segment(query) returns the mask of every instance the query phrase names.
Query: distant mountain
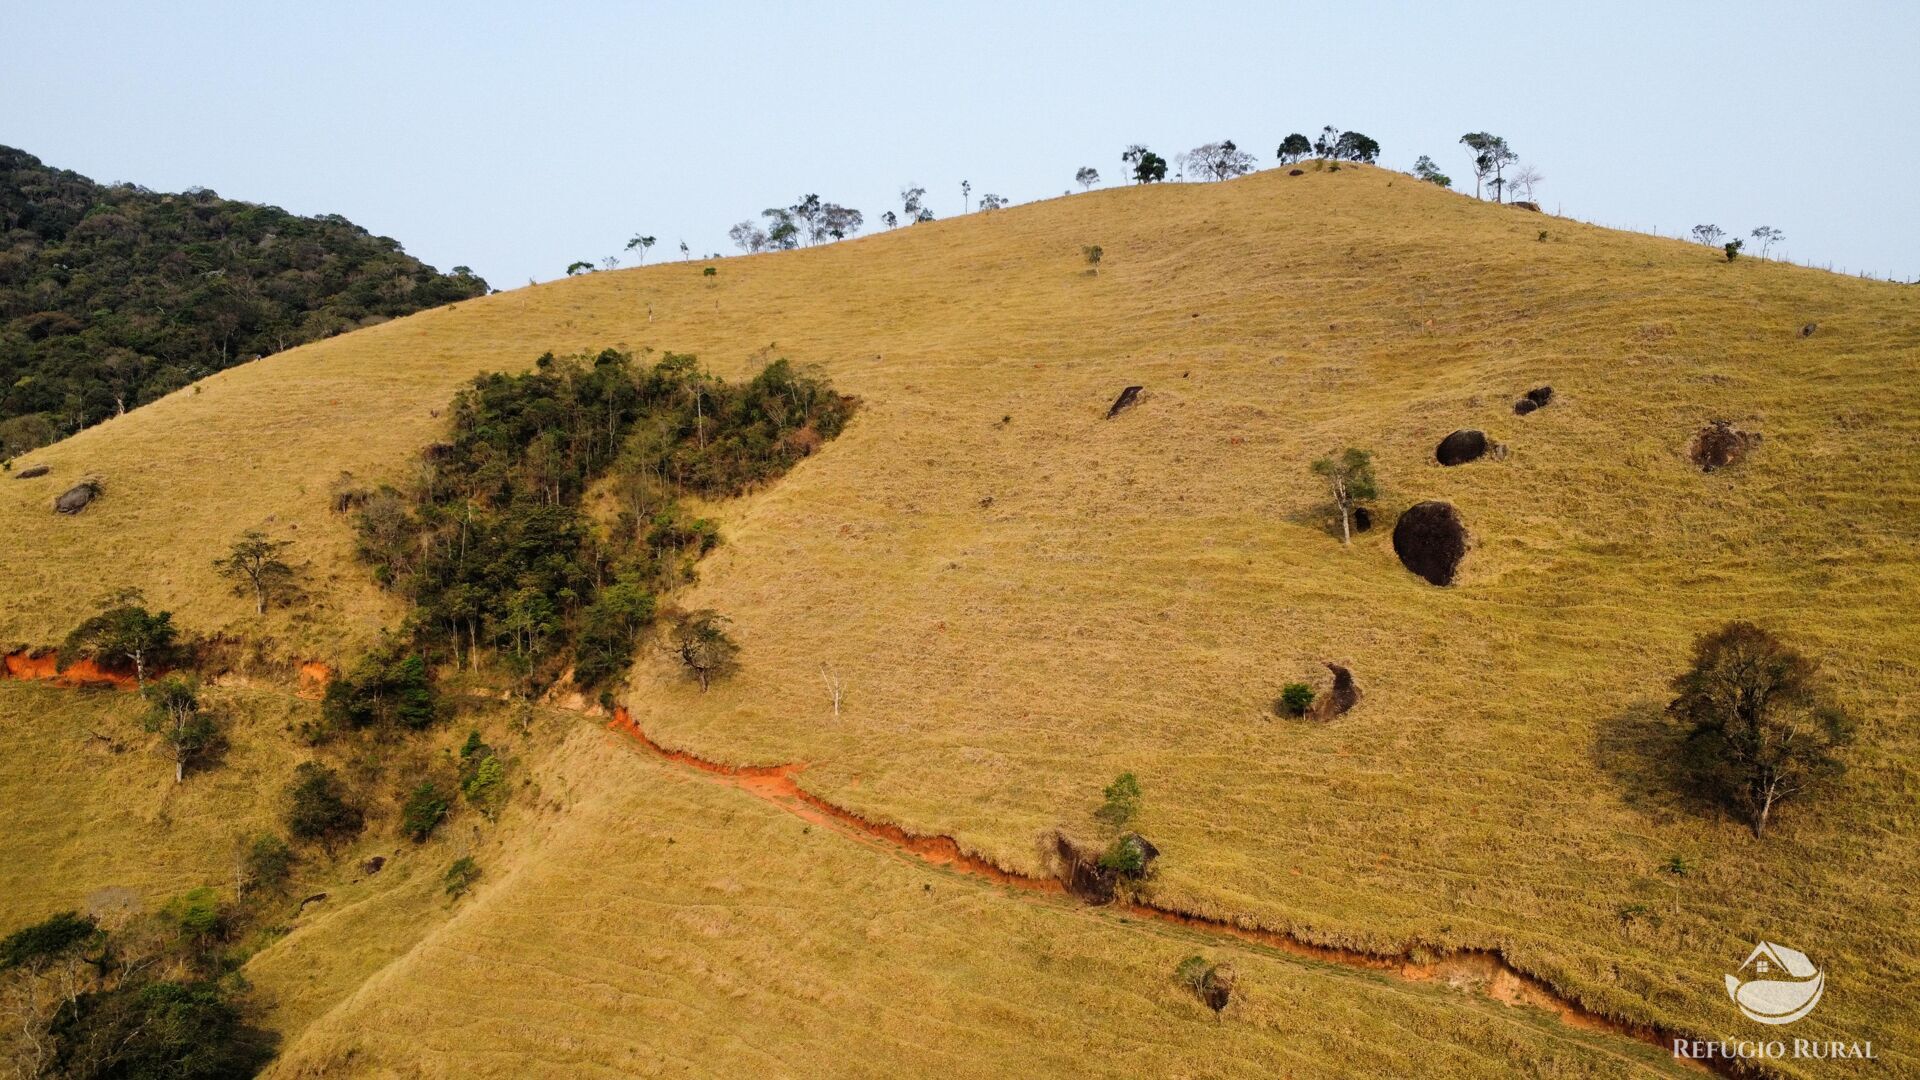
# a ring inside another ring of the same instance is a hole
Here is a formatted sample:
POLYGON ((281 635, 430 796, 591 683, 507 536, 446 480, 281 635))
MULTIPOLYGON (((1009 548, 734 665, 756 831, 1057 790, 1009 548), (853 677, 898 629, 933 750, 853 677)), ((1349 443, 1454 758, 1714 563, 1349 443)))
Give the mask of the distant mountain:
POLYGON ((204 188, 168 195, 129 184, 104 186, 76 173, 50 167, 23 151, 0 145, 0 459, 43 445, 235 364, 333 334, 485 293, 488 285, 464 266, 445 275, 405 253, 397 240, 373 235, 337 214, 303 218, 271 206, 224 199, 204 188))

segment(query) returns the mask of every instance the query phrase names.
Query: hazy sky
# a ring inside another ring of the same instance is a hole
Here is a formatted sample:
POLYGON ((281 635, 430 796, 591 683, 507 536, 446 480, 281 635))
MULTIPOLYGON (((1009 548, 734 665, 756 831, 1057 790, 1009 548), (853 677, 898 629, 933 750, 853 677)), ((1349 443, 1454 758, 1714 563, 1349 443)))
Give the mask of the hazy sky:
POLYGON ((1124 145, 1140 140, 1164 154, 1229 137, 1270 165, 1281 136, 1330 124, 1372 134, 1395 169, 1427 152, 1472 189, 1461 132, 1495 131, 1545 174, 1541 203, 1599 223, 1675 232, 1708 221, 1741 235, 1760 223, 1783 228, 1792 257, 1907 279, 1920 277, 1920 214, 1912 194, 1920 166, 1920 5, 1905 3, 1386 4, 856 3, 249 3, 4 0, 0 140, 97 179, 174 190, 196 185, 303 213, 339 212, 442 268, 465 263, 502 288, 558 276, 569 261, 618 253, 635 230, 658 235, 655 262, 686 240, 697 253, 727 250, 727 226, 809 192, 865 210, 872 226, 909 180, 926 186, 941 217, 961 210, 960 180, 1020 202, 1060 194, 1086 163, 1116 182, 1124 145))

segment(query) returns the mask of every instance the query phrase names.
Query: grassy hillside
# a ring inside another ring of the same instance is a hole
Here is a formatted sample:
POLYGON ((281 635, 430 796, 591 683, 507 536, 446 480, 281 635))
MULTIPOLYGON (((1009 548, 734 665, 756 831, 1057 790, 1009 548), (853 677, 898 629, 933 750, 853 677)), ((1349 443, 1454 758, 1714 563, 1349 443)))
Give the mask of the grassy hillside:
POLYGON ((1656 1048, 1568 1029, 1537 1010, 1504 1006, 1439 983, 1410 986, 1384 976, 1304 963, 1091 911, 1065 899, 1034 899, 926 868, 857 844, 619 744, 607 732, 581 731, 562 758, 568 826, 511 878, 487 885, 466 909, 304 1033, 269 1076, 925 1076, 1076 1075, 1099 1076, 1488 1076, 1524 1067, 1541 1077, 1680 1075, 1656 1048), (1218 1019, 1170 977, 1181 958, 1232 959, 1248 992, 1218 1019))
MULTIPOLYGON (((1039 870, 1036 836, 1057 824, 1086 829, 1101 786, 1125 768, 1145 785, 1142 827, 1163 849, 1156 900, 1351 946, 1493 947, 1598 1011, 1708 1034, 1759 1033, 1729 1009, 1720 981, 1762 936, 1804 949, 1829 968, 1830 992, 1796 1036, 1874 1040, 1888 1069, 1913 1071, 1920 1013, 1886 988, 1920 981, 1912 698, 1920 685, 1920 629, 1907 611, 1920 579, 1920 301, 1909 291, 1479 203, 1378 169, 1219 183, 1104 191, 791 253, 587 276, 435 310, 233 369, 31 456, 50 476, 0 484, 0 527, 26 555, 0 564, 0 640, 54 642, 83 614, 94 589, 136 583, 193 629, 266 639, 281 658, 349 657, 399 614, 351 560, 347 524, 326 498, 342 469, 363 480, 403 477, 457 385, 478 371, 525 368, 540 353, 612 346, 692 352, 729 377, 769 354, 819 364, 864 406, 847 432, 772 488, 722 511, 724 543, 689 600, 732 616, 745 670, 704 696, 650 661, 626 698, 649 734, 719 761, 805 763, 804 787, 872 818, 948 835, 1014 869, 1039 870), (1840 796, 1787 810, 1764 843, 1678 791, 1661 706, 1694 634, 1735 616, 1761 620, 1825 663, 1862 728, 1840 796), (1438 590, 1402 570, 1381 527, 1343 550, 1327 529, 1308 461, 1351 444, 1377 452, 1383 520, 1428 497, 1453 501, 1476 539, 1455 586, 1438 590), (243 528, 296 538, 313 602, 260 620, 212 574, 211 558, 243 528), (1268 705, 1287 681, 1325 682, 1323 660, 1351 666, 1367 698, 1327 726, 1274 719, 1268 705), (1690 435, 1714 418, 1766 435, 1749 462, 1705 475, 1685 458, 1690 435), (1431 457, 1441 436, 1470 425, 1508 445, 1507 457, 1444 470, 1431 457), (107 494, 79 517, 55 517, 48 500, 84 473, 101 476, 107 494), (1517 418, 1511 400, 1542 383, 1557 389, 1552 406, 1517 418), (1129 383, 1146 387, 1141 405, 1108 422, 1105 407, 1129 383), (825 662, 849 687, 837 717, 820 682, 825 662), (1096 276, 1080 256, 1089 243, 1106 251, 1096 276)), ((604 876, 589 832, 523 886, 570 911, 593 912, 633 884, 604 876)), ((475 915, 471 939, 450 939, 476 988, 505 977, 473 943, 498 931, 475 915)), ((407 981, 451 960, 419 953, 381 978, 407 981)), ((726 813, 670 800, 649 815, 726 813)), ((732 842, 707 833, 689 859, 732 842)))

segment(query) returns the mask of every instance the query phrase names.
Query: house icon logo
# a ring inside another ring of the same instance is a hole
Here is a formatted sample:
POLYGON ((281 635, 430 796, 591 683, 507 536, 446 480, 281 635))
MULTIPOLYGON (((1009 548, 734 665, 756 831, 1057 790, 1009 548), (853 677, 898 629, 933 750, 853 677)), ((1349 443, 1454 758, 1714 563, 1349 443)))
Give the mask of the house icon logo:
POLYGON ((1803 953, 1779 944, 1763 941, 1753 949, 1737 975, 1725 975, 1725 984, 1730 997, 1742 1013, 1751 1020, 1767 1025, 1784 1025, 1801 1019, 1812 1011, 1824 993, 1825 974, 1803 953))

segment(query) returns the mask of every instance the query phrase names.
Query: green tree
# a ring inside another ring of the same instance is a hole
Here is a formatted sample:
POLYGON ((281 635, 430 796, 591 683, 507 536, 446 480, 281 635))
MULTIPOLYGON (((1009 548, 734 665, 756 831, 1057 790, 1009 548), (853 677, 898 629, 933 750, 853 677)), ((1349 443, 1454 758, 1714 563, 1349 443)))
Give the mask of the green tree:
POLYGON ((271 1044, 245 1025, 239 1008, 218 985, 208 982, 143 982, 133 979, 110 989, 81 994, 63 1005, 53 1020, 51 1034, 58 1048, 48 1075, 65 1078, 164 1080, 233 1080, 254 1075, 272 1055, 271 1044))
POLYGON ((1123 772, 1116 777, 1114 781, 1103 789, 1104 803, 1095 812, 1096 818, 1116 828, 1122 828, 1129 824, 1138 813, 1142 799, 1142 790, 1136 776, 1130 772, 1123 772))
POLYGON ((292 849, 276 835, 266 833, 259 836, 245 848, 242 860, 242 895, 249 890, 263 890, 269 892, 277 892, 284 887, 291 873, 295 857, 292 849))
POLYGON ((132 664, 138 686, 144 688, 148 665, 164 662, 175 641, 176 633, 169 611, 153 612, 146 607, 143 595, 136 589, 121 589, 103 598, 98 613, 84 621, 69 634, 60 652, 59 664, 63 668, 74 659, 85 658, 109 665, 132 664))
POLYGON ((217 572, 235 582, 235 592, 244 595, 250 591, 256 602, 256 614, 265 614, 270 599, 283 595, 292 586, 296 570, 281 557, 294 543, 288 540, 271 540, 259 530, 248 530, 233 544, 227 556, 213 561, 217 572))
POLYGON ((1342 528, 1343 544, 1350 543, 1353 512, 1357 504, 1377 498, 1377 486, 1372 467, 1372 456, 1370 452, 1350 447, 1337 458, 1330 457, 1317 460, 1311 466, 1313 472, 1327 482, 1333 501, 1340 514, 1342 528))
POLYGON ((630 252, 638 251, 638 263, 643 264, 647 252, 656 242, 656 237, 636 234, 627 243, 625 249, 630 252))
POLYGON ((704 693, 709 687, 713 679, 726 676, 736 669, 739 646, 725 633, 724 624, 730 621, 710 608, 689 612, 677 612, 672 615, 669 636, 669 648, 690 675, 698 681, 704 693))
POLYGON ((1090 166, 1083 166, 1076 171, 1075 180, 1084 190, 1088 190, 1099 183, 1101 178, 1098 170, 1090 166))
POLYGON ((1338 159, 1364 163, 1374 163, 1380 152, 1380 146, 1374 139, 1355 131, 1347 131, 1340 134, 1333 148, 1333 156, 1338 159))
POLYGON ((1429 156, 1422 154, 1416 161, 1413 170, 1414 175, 1424 181, 1432 183, 1444 188, 1451 188, 1451 178, 1443 173, 1429 156))
POLYGON ((443 878, 444 889, 449 898, 457 900, 472 888, 481 875, 481 870, 475 860, 470 856, 461 856, 450 865, 443 878))
POLYGON ((416 842, 424 842, 447 816, 450 806, 448 799, 433 782, 427 781, 422 783, 409 794, 402 807, 401 828, 404 835, 416 842))
POLYGON ((344 784, 336 771, 316 762, 306 762, 298 766, 285 791, 284 821, 290 834, 298 840, 318 840, 330 848, 337 839, 360 832, 364 818, 360 809, 348 799, 344 784))
POLYGON ((507 793, 505 782, 506 774, 505 766, 498 757, 490 752, 475 758, 470 773, 463 779, 462 790, 466 799, 490 821, 495 820, 504 804, 507 793))
POLYGON ((176 766, 175 775, 176 783, 182 782, 187 768, 215 748, 220 740, 220 731, 216 718, 202 706, 197 681, 187 676, 175 674, 166 676, 143 690, 150 705, 142 721, 147 731, 161 735, 176 766))
POLYGON ((1846 771, 1834 752, 1852 741, 1853 729, 1848 717, 1829 701, 1815 662, 1785 644, 1770 632, 1746 621, 1733 621, 1695 640, 1691 667, 1672 681, 1676 696, 1667 708, 1670 715, 1686 726, 1690 762, 1698 784, 1745 817, 1756 838, 1762 838, 1773 812, 1781 803, 1819 790, 1846 771))
POLYGON ((1458 142, 1469 149, 1476 181, 1476 197, 1482 197, 1483 187, 1491 181, 1498 201, 1504 186, 1504 168, 1518 160, 1518 156, 1507 144, 1504 138, 1484 132, 1472 132, 1462 136, 1458 142))
POLYGON ((1285 137, 1277 149, 1278 160, 1283 164, 1291 164, 1296 163, 1313 151, 1313 145, 1304 134, 1292 133, 1285 137))
POLYGON ((1151 183, 1164 180, 1167 170, 1166 160, 1143 145, 1133 144, 1123 152, 1121 160, 1130 167, 1130 173, 1137 184, 1151 183))

